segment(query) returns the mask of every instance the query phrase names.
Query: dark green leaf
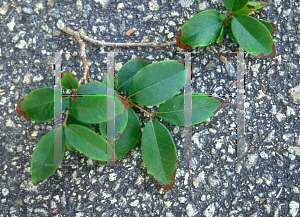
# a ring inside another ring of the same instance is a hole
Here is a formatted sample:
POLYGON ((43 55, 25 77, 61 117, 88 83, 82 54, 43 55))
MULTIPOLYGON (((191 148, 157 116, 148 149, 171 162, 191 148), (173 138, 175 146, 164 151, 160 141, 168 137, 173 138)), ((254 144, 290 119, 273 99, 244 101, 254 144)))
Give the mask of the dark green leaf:
POLYGON ((97 160, 106 161, 110 159, 108 153, 112 153, 113 151, 110 145, 106 144, 106 143, 105 139, 100 136, 100 135, 89 129, 83 126, 79 125, 71 124, 72 125, 67 125, 65 128, 65 132, 66 138, 72 147, 76 150, 77 150, 84 155, 90 158, 97 160))
POLYGON ((226 29, 228 34, 231 39, 237 43, 238 43, 233 34, 231 29, 231 25, 229 24, 231 24, 231 20, 230 20, 228 25, 226 29))
POLYGON ((168 99, 176 95, 179 90, 183 88, 185 79, 185 65, 177 61, 173 60, 163 61, 154 63, 147 66, 141 69, 133 78, 130 85, 129 90, 129 96, 133 101, 142 105, 151 106, 159 104, 164 102, 168 99))
POLYGON ((68 125, 72 124, 76 124, 84 126, 88 128, 89 129, 93 130, 93 128, 91 124, 85 123, 80 121, 75 118, 70 114, 69 114, 66 124, 68 125))
POLYGON ((231 29, 234 36, 238 43, 245 51, 249 52, 253 52, 252 55, 257 56, 261 58, 271 58, 275 57, 276 53, 275 46, 271 34, 267 28, 257 19, 243 14, 239 14, 241 15, 234 16, 231 21, 231 29))
POLYGON ((170 133, 166 127, 158 121, 154 120, 150 120, 146 125, 143 131, 141 149, 142 153, 142 157, 146 167, 150 174, 165 188, 169 190, 172 186, 174 182, 177 165, 177 155, 175 145, 172 137, 170 133))
POLYGON ((241 9, 247 4, 248 0, 224 0, 222 1, 224 5, 228 10, 232 11, 236 11, 241 9))
MULTIPOLYGON (((117 139, 124 130, 127 124, 128 120, 128 111, 127 109, 124 113, 119 116, 115 118, 115 139, 117 139)), ((103 122, 99 124, 100 129, 102 138, 103 137, 106 138, 107 128, 107 122, 103 122)))
MULTIPOLYGON (((196 95, 193 94, 192 101, 192 125, 194 125, 202 122, 213 116, 215 113, 226 105, 226 101, 220 99, 213 96, 209 97, 204 94, 196 95)), ((162 120, 166 122, 174 125, 183 126, 185 125, 184 118, 184 95, 180 95, 166 101, 163 105, 161 105, 158 109, 156 113, 162 120)))
POLYGON ((136 114, 131 107, 129 108, 128 109, 128 122, 123 132, 120 136, 116 141, 115 146, 115 153, 116 155, 118 160, 122 159, 126 154, 134 148, 136 144, 139 139, 141 132, 141 127, 140 122, 136 114))
POLYGON ((241 9, 233 12, 233 15, 244 14, 248 15, 255 10, 259 9, 266 6, 270 4, 269 2, 257 1, 250 1, 241 9))
POLYGON ((271 34, 272 36, 276 28, 276 25, 272 22, 264 21, 266 20, 256 19, 263 24, 268 30, 271 34))
MULTIPOLYGON (((114 119, 113 114, 108 116, 107 115, 107 106, 106 85, 101 82, 92 82, 81 86, 78 90, 77 93, 79 96, 81 93, 81 97, 77 97, 69 103, 69 107, 70 114, 80 121, 86 123, 100 123, 109 120, 114 119)), ((129 105, 122 100, 120 100, 117 95, 115 98, 115 117, 123 113, 125 109, 127 109, 129 105)))
POLYGON ((132 59, 125 63, 122 67, 117 74, 118 81, 119 81, 117 89, 118 90, 116 91, 128 93, 130 83, 133 77, 139 70, 148 65, 148 63, 145 59, 138 57, 133 59, 132 59))
POLYGON ((223 25, 219 36, 216 41, 217 43, 221 43, 223 41, 225 34, 224 30, 224 26, 223 25))
MULTIPOLYGON (((102 78, 102 82, 106 85, 107 85, 107 72, 105 72, 102 78)), ((114 87, 116 88, 118 85, 118 80, 114 75, 114 87)))
POLYGON ((77 89, 79 85, 78 86, 78 81, 75 75, 74 76, 71 72, 67 71, 64 71, 62 74, 61 82, 61 86, 66 89, 77 89))
POLYGON ((216 41, 219 36, 222 26, 222 17, 223 16, 219 17, 220 13, 214 10, 207 10, 202 12, 195 15, 190 19, 183 25, 178 33, 177 38, 177 44, 180 48, 187 49, 192 47, 207 46, 212 43, 216 41))
MULTIPOLYGON (((31 121, 44 122, 54 119, 54 88, 46 87, 42 88, 40 88, 32 91, 26 96, 20 100, 17 106, 16 111, 25 118, 31 121)), ((62 100, 62 111, 64 111, 69 102, 69 98, 63 97, 62 100)))
MULTIPOLYGON (((62 130, 61 128, 55 128, 44 135, 38 143, 37 143, 36 147, 33 152, 31 160, 31 177, 33 184, 37 184, 51 176, 56 170, 57 170, 58 166, 46 166, 46 164, 54 164, 54 131, 58 132, 62 130)), ((64 155, 65 149, 65 144, 66 143, 62 142, 62 148, 61 152, 63 158, 64 155)), ((64 135, 62 132, 62 141, 64 141, 64 135)))

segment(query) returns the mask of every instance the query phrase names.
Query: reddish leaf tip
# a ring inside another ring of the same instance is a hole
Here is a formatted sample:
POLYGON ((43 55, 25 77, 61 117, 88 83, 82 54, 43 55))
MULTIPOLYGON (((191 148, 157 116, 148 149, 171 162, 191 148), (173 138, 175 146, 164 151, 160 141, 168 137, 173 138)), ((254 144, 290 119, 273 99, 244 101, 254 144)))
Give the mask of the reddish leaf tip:
POLYGON ((183 49, 188 49, 193 48, 187 44, 183 45, 182 45, 180 41, 180 37, 182 36, 181 29, 180 29, 177 35, 176 42, 177 40, 177 46, 183 49))
POLYGON ((71 74, 75 79, 76 77, 76 76, 69 71, 65 70, 67 71, 65 71, 62 73, 61 74, 61 79, 64 75, 64 74, 68 72, 69 73, 71 73, 71 74))
POLYGON ((272 51, 269 55, 265 56, 262 52, 256 57, 263 58, 274 58, 276 55, 276 48, 274 43, 273 42, 272 51))
POLYGON ((17 105, 16 110, 18 113, 26 119, 30 121, 31 121, 31 120, 27 118, 27 116, 25 112, 21 110, 21 104, 23 100, 24 102, 24 98, 22 98, 17 105))
POLYGON ((214 115, 224 107, 227 105, 227 101, 225 101, 225 100, 221 98, 215 97, 215 99, 219 100, 221 102, 221 106, 219 107, 218 108, 215 112, 214 110, 214 115))
MULTIPOLYGON (((162 186, 167 190, 170 190, 172 187, 174 183, 176 175, 177 167, 176 167, 171 180, 169 184, 167 185, 163 184, 160 180, 159 182, 157 179, 156 180, 152 174, 151 175, 155 180, 156 182, 162 186)), ((178 162, 178 158, 176 161, 176 165, 178 162)))
POLYGON ((36 185, 35 186, 44 181, 45 180, 40 180, 40 181, 33 183, 35 182, 31 182, 34 184, 32 185, 36 185))
POLYGON ((277 27, 273 22, 270 22, 270 23, 274 29, 272 33, 271 34, 272 36, 274 32, 277 27))

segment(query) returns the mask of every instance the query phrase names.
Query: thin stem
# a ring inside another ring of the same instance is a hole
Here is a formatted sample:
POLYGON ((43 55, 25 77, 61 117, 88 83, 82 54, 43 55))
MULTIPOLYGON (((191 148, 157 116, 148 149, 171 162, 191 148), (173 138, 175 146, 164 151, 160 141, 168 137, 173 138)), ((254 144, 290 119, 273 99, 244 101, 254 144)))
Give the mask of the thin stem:
POLYGON ((69 109, 68 111, 65 118, 63 123, 61 127, 63 129, 67 121, 69 114, 69 109))
POLYGON ((164 47, 177 44, 176 40, 168 42, 162 43, 151 42, 141 43, 133 43, 129 42, 125 43, 105 42, 102 42, 98 40, 96 40, 84 35, 80 35, 81 34, 79 32, 75 31, 68 27, 63 27, 65 28, 61 28, 60 30, 74 37, 74 35, 79 35, 83 39, 90 42, 95 44, 99 46, 104 46, 123 47, 160 47, 164 47))
POLYGON ((128 102, 138 108, 146 113, 151 117, 154 118, 155 116, 155 114, 151 114, 153 113, 147 111, 136 104, 134 103, 130 100, 123 96, 119 95, 120 97, 128 102))
POLYGON ((68 33, 75 38, 78 43, 80 47, 80 50, 79 55, 82 61, 83 65, 83 69, 84 73, 83 77, 79 80, 79 87, 80 85, 84 79, 85 81, 88 76, 90 81, 91 78, 89 76, 89 68, 87 62, 85 48, 85 44, 81 38, 81 35, 77 32, 73 31, 68 33))
POLYGON ((233 15, 233 13, 230 13, 230 14, 226 20, 222 23, 224 26, 229 22, 233 15))

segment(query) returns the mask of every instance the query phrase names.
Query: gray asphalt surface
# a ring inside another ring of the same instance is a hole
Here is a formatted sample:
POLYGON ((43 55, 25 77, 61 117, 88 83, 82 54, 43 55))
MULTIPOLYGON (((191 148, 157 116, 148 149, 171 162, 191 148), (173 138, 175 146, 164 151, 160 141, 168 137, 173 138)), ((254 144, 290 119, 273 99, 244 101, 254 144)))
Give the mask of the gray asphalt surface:
MULTIPOLYGON (((89 159, 77 153, 66 152, 63 163, 73 165, 60 167, 50 178, 35 187, 31 182, 30 171, 31 154, 39 139, 54 127, 54 122, 36 123, 27 121, 14 110, 20 99, 36 88, 53 86, 53 74, 54 52, 58 51, 71 52, 62 56, 62 69, 73 71, 79 79, 83 73, 79 55, 79 46, 73 38, 59 31, 57 26, 64 24, 77 31, 82 29, 89 37, 109 42, 129 42, 153 41, 162 42, 174 40, 181 25, 198 12, 208 9, 213 9, 227 14, 220 0, 199 1, 195 0, 165 1, 124 1, 101 0, 53 1, 7 1, 0 1, 0 127, 1 131, 0 158, 0 216, 175 216, 241 216, 299 216, 300 190, 299 176, 300 142, 299 122, 300 114, 300 77, 299 73, 300 35, 300 4, 293 0, 284 1, 272 0, 270 5, 258 11, 255 16, 275 23, 278 27, 273 36, 275 42, 277 54, 275 59, 260 59, 247 54, 245 58, 245 141, 247 148, 245 157, 247 165, 243 166, 235 163, 236 119, 236 99, 228 95, 236 92, 235 85, 230 84, 236 80, 236 54, 228 52, 238 52, 238 45, 226 37, 222 44, 213 44, 207 47, 192 49, 201 53, 191 55, 194 66, 192 81, 193 92, 222 94, 228 103, 218 114, 203 123, 193 126, 192 136, 193 146, 193 157, 191 162, 198 165, 189 168, 179 165, 173 187, 170 191, 166 191, 156 183, 148 173, 143 163, 139 145, 115 166, 99 166, 97 162, 89 159), (136 32, 129 36, 124 35, 130 28, 137 28, 136 32), (221 55, 227 58, 226 65, 220 59, 221 55)), ((184 55, 174 53, 182 50, 174 46, 167 48, 122 48, 100 47, 85 41, 88 62, 92 78, 99 81, 106 68, 106 55, 98 52, 111 51, 120 51, 124 53, 116 55, 116 73, 130 58, 143 57, 150 63, 169 59, 184 60, 184 55)), ((177 148, 179 164, 183 161, 184 140, 183 128, 164 123, 172 133, 177 148)), ((143 127, 149 118, 138 112, 143 127)))

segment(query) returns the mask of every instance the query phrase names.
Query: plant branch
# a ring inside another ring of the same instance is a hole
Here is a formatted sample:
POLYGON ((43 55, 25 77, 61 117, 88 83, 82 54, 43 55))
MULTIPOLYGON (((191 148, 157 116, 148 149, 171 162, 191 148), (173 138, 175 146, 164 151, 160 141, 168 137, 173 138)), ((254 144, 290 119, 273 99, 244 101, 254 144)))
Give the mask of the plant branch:
POLYGON ((81 34, 80 36, 79 32, 74 31, 67 34, 69 34, 75 38, 78 43, 80 47, 80 50, 79 55, 82 61, 83 65, 83 69, 84 73, 83 77, 79 80, 79 86, 83 81, 87 79, 88 76, 90 82, 92 80, 89 75, 89 68, 87 62, 85 48, 85 44, 81 38, 81 34))
POLYGON ((63 27, 65 28, 61 28, 60 30, 74 37, 74 35, 79 35, 83 39, 90 42, 95 44, 99 46, 104 46, 123 47, 164 47, 177 44, 176 40, 168 42, 162 43, 151 42, 141 43, 133 43, 129 42, 125 43, 105 42, 102 42, 98 40, 96 40, 84 35, 80 35, 81 34, 79 32, 75 31, 68 27, 63 27))
POLYGON ((153 113, 147 111, 136 104, 134 103, 129 99, 123 96, 119 95, 120 97, 128 102, 138 108, 146 113, 151 117, 154 118, 155 116, 155 114, 151 114, 153 113))
POLYGON ((229 22, 233 15, 233 13, 230 13, 230 14, 226 20, 222 23, 224 26, 229 22))

